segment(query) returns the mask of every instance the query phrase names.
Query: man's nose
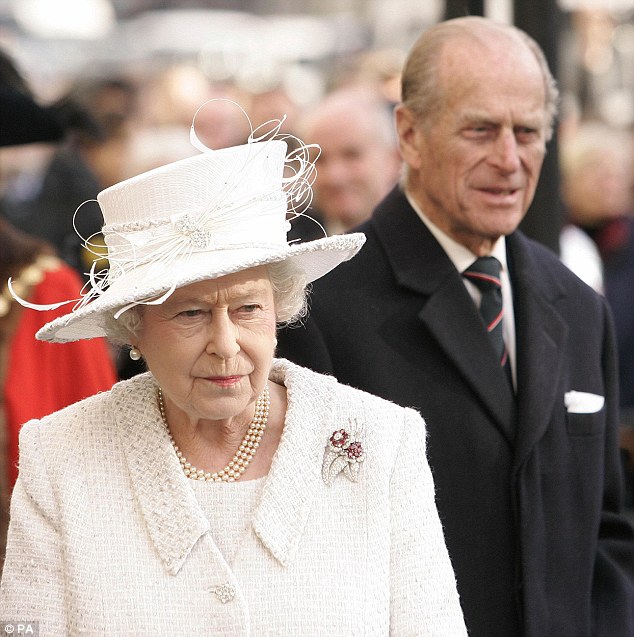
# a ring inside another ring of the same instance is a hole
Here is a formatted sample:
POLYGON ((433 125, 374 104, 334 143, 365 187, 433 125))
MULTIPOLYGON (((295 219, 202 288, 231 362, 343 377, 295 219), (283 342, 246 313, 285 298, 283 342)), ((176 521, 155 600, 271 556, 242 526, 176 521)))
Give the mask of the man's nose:
POLYGON ((512 173, 519 169, 520 165, 519 149, 517 140, 513 131, 506 130, 502 130, 499 135, 493 143, 493 148, 490 157, 490 162, 499 170, 504 173, 512 173))

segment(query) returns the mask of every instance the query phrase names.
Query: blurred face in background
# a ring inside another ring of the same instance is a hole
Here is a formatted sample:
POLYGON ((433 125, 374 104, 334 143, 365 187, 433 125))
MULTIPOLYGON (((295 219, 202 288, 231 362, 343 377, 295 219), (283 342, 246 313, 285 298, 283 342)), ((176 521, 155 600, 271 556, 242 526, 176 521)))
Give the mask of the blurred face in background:
POLYGON ((317 176, 314 186, 315 204, 321 213, 330 232, 341 232, 349 230, 367 219, 376 205, 398 181, 400 169, 400 160, 391 127, 391 118, 384 104, 374 104, 370 107, 365 107, 363 102, 348 98, 323 106, 311 120, 304 136, 306 142, 320 144, 321 154, 316 164, 317 176))
POLYGON ((564 172, 562 191, 571 221, 582 226, 591 227, 600 225, 603 221, 619 217, 627 213, 631 207, 631 164, 623 159, 620 153, 608 148, 597 148, 578 159, 575 166, 564 172))

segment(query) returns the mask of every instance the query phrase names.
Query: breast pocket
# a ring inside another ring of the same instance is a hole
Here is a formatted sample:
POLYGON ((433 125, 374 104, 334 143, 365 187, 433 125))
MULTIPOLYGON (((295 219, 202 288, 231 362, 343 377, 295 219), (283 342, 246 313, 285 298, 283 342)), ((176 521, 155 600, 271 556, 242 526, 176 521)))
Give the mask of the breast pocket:
POLYGON ((591 413, 576 413, 566 412, 566 419, 567 433, 572 436, 593 436, 603 434, 605 427, 605 409, 602 409, 597 412, 591 413))

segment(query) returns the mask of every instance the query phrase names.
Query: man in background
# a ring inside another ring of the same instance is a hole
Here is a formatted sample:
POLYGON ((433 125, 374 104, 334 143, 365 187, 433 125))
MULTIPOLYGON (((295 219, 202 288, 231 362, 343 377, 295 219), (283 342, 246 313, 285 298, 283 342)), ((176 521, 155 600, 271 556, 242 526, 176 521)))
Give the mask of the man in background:
POLYGON ((390 106, 370 88, 358 87, 349 87, 337 90, 327 95, 306 117, 301 126, 301 137, 308 143, 317 143, 322 150, 317 165, 317 177, 314 185, 315 205, 318 216, 330 235, 346 232, 369 218, 374 207, 398 181, 401 165, 390 106))

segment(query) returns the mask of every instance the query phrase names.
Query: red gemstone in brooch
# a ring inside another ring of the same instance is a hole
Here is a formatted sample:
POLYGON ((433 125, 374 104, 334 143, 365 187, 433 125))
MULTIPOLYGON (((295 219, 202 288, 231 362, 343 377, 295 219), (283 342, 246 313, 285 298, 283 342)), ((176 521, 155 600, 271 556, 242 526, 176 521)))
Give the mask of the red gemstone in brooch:
POLYGON ((360 442, 356 441, 350 444, 346 449, 346 453, 348 457, 351 461, 359 462, 363 460, 364 455, 364 451, 362 446, 360 442))
POLYGON ((350 424, 356 430, 353 435, 343 428, 333 432, 326 445, 322 467, 322 476, 326 484, 330 485, 338 474, 343 472, 346 477, 355 483, 358 479, 360 464, 365 458, 365 450, 359 439, 359 425, 351 420, 350 424))
POLYGON ((329 439, 332 446, 336 449, 340 449, 344 447, 348 441, 350 436, 343 428, 334 432, 329 439))

